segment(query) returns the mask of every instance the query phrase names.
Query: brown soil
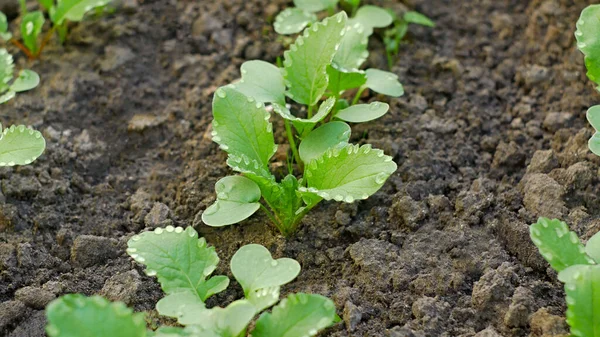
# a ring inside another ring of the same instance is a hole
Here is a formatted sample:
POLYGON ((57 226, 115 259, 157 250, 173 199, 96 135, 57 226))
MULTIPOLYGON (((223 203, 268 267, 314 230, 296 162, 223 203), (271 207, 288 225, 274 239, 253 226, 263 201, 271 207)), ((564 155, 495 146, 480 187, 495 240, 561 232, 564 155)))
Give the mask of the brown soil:
MULTIPOLYGON (((237 78, 240 64, 250 58, 274 62, 283 52, 282 42, 271 29, 270 20, 291 1, 241 0, 206 1, 138 0, 140 5, 74 26, 65 47, 51 42, 42 60, 29 64, 15 48, 17 63, 40 72, 41 86, 0 107, 1 123, 26 123, 43 131, 49 144, 46 153, 31 166, 0 170, 0 336, 44 336, 44 305, 54 297, 71 292, 100 293, 143 310, 152 310, 162 293, 155 279, 147 276, 125 253, 126 240, 136 232, 168 224, 193 225, 219 252, 222 262, 217 272, 228 273, 228 261, 236 249, 247 243, 262 243, 276 255, 296 258, 304 271, 284 292, 316 292, 333 298, 343 321, 324 332, 323 336, 553 336, 565 334, 563 288, 529 240, 528 227, 539 216, 562 218, 586 239, 599 229, 600 161, 586 149, 592 130, 585 121, 585 110, 598 97, 586 79, 582 56, 576 49, 573 36, 576 20, 587 0, 513 0, 443 1, 413 0, 405 5, 427 14, 437 22, 435 30, 413 26, 394 69, 405 86, 406 96, 390 100, 391 112, 379 121, 353 127, 353 142, 369 142, 394 156, 399 168, 382 190, 368 200, 353 204, 324 203, 307 216, 299 233, 288 241, 276 233, 261 214, 239 225, 221 229, 208 228, 199 221, 201 212, 214 201, 214 181, 231 173, 225 164, 225 154, 209 139, 213 90, 237 78)), ((370 66, 385 69, 386 61, 379 37, 371 38, 370 66)), ((211 305, 224 304, 242 293, 234 282, 229 290, 211 299, 211 305)), ((398 1, 369 1, 402 10, 398 1)))

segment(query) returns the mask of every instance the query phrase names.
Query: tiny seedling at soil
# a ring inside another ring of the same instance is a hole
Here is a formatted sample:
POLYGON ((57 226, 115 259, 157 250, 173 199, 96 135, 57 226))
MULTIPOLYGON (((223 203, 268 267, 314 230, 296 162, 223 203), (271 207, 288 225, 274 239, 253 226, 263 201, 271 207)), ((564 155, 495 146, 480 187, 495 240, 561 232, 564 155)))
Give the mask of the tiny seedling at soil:
POLYGON ((375 69, 359 70, 366 51, 366 39, 355 27, 346 25, 347 15, 342 12, 308 27, 284 55, 283 69, 262 61, 247 61, 241 67, 241 81, 217 89, 213 101, 212 139, 228 154, 227 165, 244 175, 226 177, 216 182, 217 201, 203 212, 202 219, 208 225, 218 227, 240 222, 262 208, 282 234, 287 236, 294 232, 304 216, 323 199, 349 203, 367 198, 378 191, 397 167, 391 157, 367 144, 360 146, 349 143, 351 128, 347 123, 361 123, 379 118, 388 112, 389 105, 382 102, 372 102, 368 104, 356 104, 367 87, 375 92, 396 97, 403 95, 403 88, 395 74, 375 69), (277 150, 269 113, 264 103, 284 120, 285 129, 292 155, 288 160, 288 173, 279 183, 270 170, 269 162, 277 150), (354 99, 350 102, 341 96, 351 88, 357 91, 354 99), (294 174, 292 161, 303 175, 298 179, 294 174), (343 41, 361 41, 360 48, 355 44, 343 41), (287 105, 286 96, 296 103, 287 105))
POLYGON ((17 92, 21 92, 33 89, 38 85, 40 80, 38 74, 31 70, 25 69, 19 71, 18 76, 14 79, 14 61, 12 56, 6 49, 2 48, 0 50, 0 104, 8 101, 13 98, 17 92))
POLYGON ((38 58, 46 45, 54 34, 57 33, 62 44, 65 40, 68 32, 68 22, 81 22, 86 14, 93 10, 107 5, 111 0, 38 0, 40 7, 45 10, 52 24, 51 28, 46 33, 43 38, 40 38, 45 21, 45 16, 42 10, 28 12, 25 0, 20 0, 22 17, 20 29, 22 43, 10 33, 6 16, 0 11, 0 38, 15 45, 25 53, 30 59, 34 59, 38 58))
POLYGON ((47 308, 48 323, 46 330, 50 337, 94 336, 99 337, 175 337, 179 336, 198 337, 244 337, 249 324, 254 317, 262 312, 250 334, 254 337, 292 337, 311 336, 338 321, 334 304, 330 299, 316 294, 292 294, 280 301, 280 287, 296 278, 300 271, 300 266, 297 261, 287 258, 273 259, 269 251, 261 245, 252 244, 241 247, 232 258, 230 266, 233 275, 244 291, 244 298, 234 301, 225 307, 207 308, 205 302, 207 298, 226 289, 229 284, 229 277, 221 275, 210 277, 220 260, 213 247, 209 247, 192 227, 186 228, 169 226, 133 236, 129 241, 127 252, 136 261, 146 266, 146 275, 157 277, 166 295, 155 306, 159 314, 176 319, 184 327, 162 327, 155 331, 147 330, 142 313, 135 313, 121 302, 113 303, 99 296, 87 297, 77 294, 66 295, 50 303, 47 308), (273 306, 271 312, 264 311, 273 306))
MULTIPOLYGON (((587 74, 588 78, 600 86, 600 21, 598 19, 600 16, 600 5, 591 5, 583 10, 577 23, 577 29, 575 35, 577 42, 577 46, 581 52, 585 55, 585 63, 587 70, 587 74)), ((588 143, 589 149, 595 154, 600 156, 600 104, 590 108, 587 112, 587 118, 589 122, 595 129, 595 133, 590 139, 588 143)), ((600 87, 596 88, 600 91, 600 87)))
POLYGON ((572 232, 565 223, 555 219, 540 218, 537 223, 530 226, 531 239, 538 248, 541 254, 558 273, 558 279, 565 284, 565 288, 567 308, 566 320, 570 327, 572 336, 583 337, 600 336, 600 306, 597 299, 600 294, 600 248, 600 232, 590 238, 585 246, 580 241, 576 233, 572 232))
MULTIPOLYGON (((384 40, 389 68, 392 68, 395 55, 398 55, 400 46, 407 33, 410 24, 416 24, 429 27, 434 27, 435 23, 423 14, 415 11, 409 11, 399 17, 390 10, 370 5, 360 7, 360 0, 346 0, 341 2, 342 7, 346 8, 351 15, 347 25, 358 31, 343 38, 343 42, 349 50, 355 49, 363 51, 367 56, 366 47, 366 42, 373 33, 374 29, 387 27, 393 24, 393 26, 385 31, 384 40), (361 39, 353 35, 361 35, 361 39)), ((306 27, 317 22, 317 12, 327 10, 331 13, 336 11, 339 1, 335 0, 294 0, 295 7, 285 9, 275 18, 274 28, 277 33, 283 35, 296 34, 306 27)))

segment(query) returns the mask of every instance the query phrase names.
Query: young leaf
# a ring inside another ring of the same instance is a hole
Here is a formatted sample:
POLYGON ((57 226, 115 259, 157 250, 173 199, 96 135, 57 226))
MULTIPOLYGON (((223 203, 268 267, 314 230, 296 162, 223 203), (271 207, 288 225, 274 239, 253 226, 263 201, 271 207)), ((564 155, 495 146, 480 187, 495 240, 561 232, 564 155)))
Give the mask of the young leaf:
POLYGON ((600 156, 600 105, 596 105, 587 110, 587 118, 590 124, 594 127, 595 131, 594 135, 589 139, 588 144, 589 149, 596 155, 600 156))
POLYGON ((542 256, 548 261, 552 268, 559 272, 572 265, 585 264, 594 264, 594 261, 586 255, 585 250, 579 239, 575 233, 569 230, 565 222, 555 219, 551 220, 546 218, 540 217, 537 223, 530 225, 530 234, 532 242, 537 246, 542 256))
POLYGON ((271 123, 269 121, 270 115, 265 109, 264 105, 232 88, 222 87, 216 90, 213 102, 213 113, 214 119, 212 123, 213 129, 212 134, 213 140, 220 145, 221 149, 229 153, 230 158, 246 162, 250 165, 256 166, 256 170, 266 169, 270 159, 276 151, 271 123))
POLYGON ((328 86, 327 67, 332 61, 342 37, 347 18, 346 13, 342 12, 315 24, 304 30, 303 35, 298 37, 294 44, 284 54, 284 76, 289 89, 288 96, 299 103, 311 106, 315 105, 321 98, 328 86))
POLYGON ((297 179, 293 174, 288 174, 279 184, 275 184, 267 188, 263 189, 263 196, 273 210, 274 210, 281 225, 280 229, 284 235, 289 234, 288 230, 293 230, 293 226, 297 221, 297 211, 302 205, 302 199, 298 192, 298 188, 299 184, 297 179))
POLYGON ((54 4, 54 0, 38 0, 39 2, 48 12, 53 11, 54 4))
POLYGON ((361 146, 349 144, 342 148, 331 148, 316 160, 311 161, 305 170, 305 179, 308 187, 300 187, 299 191, 316 194, 326 200, 342 201, 351 203, 358 199, 365 199, 379 190, 390 175, 396 170, 397 166, 390 156, 385 156, 382 150, 374 149, 368 144, 361 146))
POLYGON ((291 121, 301 137, 310 132, 316 124, 324 119, 329 113, 332 109, 335 104, 335 97, 330 97, 320 105, 318 112, 315 115, 308 119, 299 118, 292 115, 290 111, 284 106, 274 103, 273 106, 273 110, 283 118, 291 121))
POLYGON ((214 204, 207 208, 202 215, 202 221, 209 226, 218 227, 234 224, 246 219, 256 212, 260 207, 261 192, 259 186, 251 180, 242 176, 229 176, 221 179, 215 184, 215 189, 217 193, 217 199, 214 204))
POLYGON ((248 294, 247 299, 250 302, 255 306, 257 314, 265 309, 270 307, 279 301, 280 291, 280 287, 278 286, 276 287, 272 287, 264 288, 252 291, 248 294))
POLYGON ((367 36, 371 35, 374 28, 380 28, 389 26, 394 20, 393 16, 386 10, 382 8, 375 6, 366 5, 359 8, 355 16, 352 20, 352 22, 357 22, 361 24, 365 28, 367 32, 367 36))
POLYGON ((273 259, 270 253, 265 247, 255 244, 250 244, 242 247, 235 253, 231 260, 230 266, 232 273, 243 289, 246 297, 253 291, 260 289, 280 286, 289 282, 296 278, 300 271, 300 266, 298 262, 289 258, 281 258, 277 260, 273 259))
POLYGON ((352 24, 347 24, 345 28, 345 32, 340 44, 338 50, 333 59, 332 64, 333 67, 342 72, 356 72, 367 58, 369 54, 367 50, 368 38, 365 34, 365 29, 359 22, 352 24))
POLYGON ((358 88, 365 84, 367 79, 365 72, 361 70, 349 72, 342 72, 338 70, 331 66, 327 66, 327 73, 329 77, 329 82, 328 89, 335 95, 336 93, 339 94, 344 91, 350 89, 358 88))
POLYGON ((584 337, 600 336, 600 301, 597 299, 600 298, 600 266, 596 265, 573 265, 561 271, 558 276, 559 280, 565 284, 565 288, 567 307, 566 320, 570 327, 571 336, 584 337))
POLYGON ((61 25, 65 19, 76 22, 81 21, 86 13, 91 10, 95 8, 104 6, 113 0, 60 0, 57 5, 54 14, 50 16, 52 20, 55 25, 61 25))
POLYGON ((283 11, 279 13, 275 19, 274 26, 275 31, 279 34, 284 35, 288 35, 297 33, 301 31, 309 24, 316 21, 317 19, 316 15, 307 11, 303 10, 299 8, 288 8, 283 11))
POLYGON ((86 297, 80 294, 68 294, 51 302, 46 309, 47 322, 46 331, 49 337, 79 337, 83 336, 106 337, 146 337, 146 326, 143 313, 135 313, 122 302, 111 302, 99 296, 86 297))
POLYGON ((600 263, 600 233, 597 233, 589 239, 586 244, 585 249, 586 254, 593 259, 596 263, 600 263))
POLYGON ((35 12, 30 12, 24 16, 22 20, 21 27, 22 38, 25 45, 33 54, 36 54, 38 50, 38 37, 41 32, 43 25, 45 21, 43 13, 40 11, 33 11, 35 12))
POLYGON ((10 40, 12 38, 12 34, 8 31, 8 23, 6 15, 2 12, 0 12, 0 38, 1 38, 6 41, 10 40))
POLYGON ((245 95, 253 98, 257 101, 262 103, 269 102, 276 102, 281 104, 285 104, 285 85, 283 76, 281 70, 270 63, 258 60, 244 62, 241 67, 242 80, 235 84, 236 89, 245 95))
POLYGON ((9 89, 9 82, 13 79, 14 73, 14 69, 13 58, 11 54, 9 54, 7 50, 1 47, 0 52, 0 94, 9 89))
POLYGON ((585 63, 587 70, 587 74, 588 78, 597 84, 600 84, 600 35, 598 35, 598 31, 600 31, 600 22, 597 17, 600 17, 600 5, 590 5, 582 11, 579 19, 576 25, 577 27, 575 34, 577 41, 577 46, 585 56, 585 63))
POLYGON ((409 11, 404 14, 403 18, 405 22, 416 24, 433 28, 434 26, 435 28, 435 23, 429 18, 421 13, 414 11, 409 11))
POLYGON ((369 104, 359 104, 353 105, 345 109, 338 112, 335 117, 344 121, 354 123, 358 123, 370 121, 378 118, 386 114, 389 109, 389 105, 385 103, 377 102, 373 102, 369 104))
POLYGON ((342 147, 348 143, 351 132, 350 126, 344 122, 334 121, 323 125, 309 133, 299 145, 299 153, 301 158, 304 163, 308 164, 312 161, 320 157, 329 149, 337 146, 342 147))
POLYGON ((337 4, 339 0, 294 0, 294 5, 299 8, 306 11, 311 12, 317 12, 328 9, 333 8, 337 4))
POLYGON ((184 313, 184 317, 179 319, 186 322, 185 325, 196 325, 199 333, 198 336, 210 336, 227 337, 235 337, 239 336, 249 323, 256 313, 254 305, 246 300, 238 300, 231 303, 225 308, 216 307, 209 309, 200 310, 196 312, 188 312, 184 313))
POLYGON ((133 259, 147 267, 146 272, 149 276, 157 276, 163 290, 167 294, 175 293, 187 290, 194 294, 202 301, 212 295, 225 289, 230 281, 226 277, 216 277, 214 281, 205 279, 216 269, 219 259, 213 247, 208 247, 204 238, 198 239, 198 234, 191 226, 184 230, 180 227, 167 226, 166 228, 157 228, 151 232, 146 232, 133 236, 128 242, 127 252, 133 259))
POLYGON ((40 132, 26 127, 24 125, 14 126, 3 130, 0 139, 0 166, 4 166, 25 165, 29 164, 38 158, 44 151, 46 143, 40 132))
POLYGON ((394 97, 399 97, 404 94, 404 90, 402 84, 398 80, 398 76, 393 73, 376 69, 366 69, 366 75, 367 77, 366 86, 370 89, 378 93, 394 97))
POLYGON ((156 305, 156 309, 160 315, 177 318, 182 315, 184 311, 191 310, 197 310, 199 307, 203 309, 205 308, 205 304, 193 293, 187 290, 185 291, 177 292, 169 294, 164 297, 158 301, 156 305))
POLYGON ((252 337, 300 337, 316 335, 317 332, 333 324, 336 316, 335 304, 329 299, 320 295, 297 293, 289 296, 274 307, 272 313, 265 313, 260 316, 256 323, 256 327, 252 332, 252 337))
POLYGON ((40 79, 38 74, 31 70, 25 69, 20 71, 18 77, 14 81, 10 87, 10 91, 19 92, 30 90, 38 86, 40 79))

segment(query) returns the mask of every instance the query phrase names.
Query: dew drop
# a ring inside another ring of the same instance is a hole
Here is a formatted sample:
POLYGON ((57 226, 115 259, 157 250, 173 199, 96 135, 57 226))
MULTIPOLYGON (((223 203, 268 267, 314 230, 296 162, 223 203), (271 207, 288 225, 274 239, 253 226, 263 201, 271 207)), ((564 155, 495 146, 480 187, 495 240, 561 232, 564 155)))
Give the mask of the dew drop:
POLYGON ((137 249, 135 248, 127 248, 126 251, 128 254, 132 254, 137 252, 137 249))
POLYGON ((373 102, 374 103, 371 103, 369 108, 371 109, 369 110, 376 110, 380 107, 380 103, 378 102, 373 102))
POLYGON ((267 124, 266 130, 269 134, 270 133, 273 131, 272 128, 272 124, 268 123, 270 124, 267 124))
POLYGON ((131 239, 134 241, 139 241, 141 238, 141 236, 139 235, 134 235, 131 239))
MULTIPOLYGON (((229 149, 229 146, 224 144, 220 144, 219 149, 220 147, 220 149, 225 151, 229 149)), ((214 138, 213 139, 214 141, 214 138)))
POLYGON ((337 195, 332 198, 336 201, 340 202, 345 199, 344 198, 342 195, 337 195))
POLYGON ((137 256, 139 257, 135 258, 136 261, 140 263, 141 263, 145 262, 145 258, 141 256, 137 256))
POLYGON ((160 234, 159 235, 163 233, 164 229, 163 231, 163 228, 159 228, 161 227, 157 228, 154 230, 155 235, 156 234, 160 234))
POLYGON ((255 101, 253 97, 247 96, 247 100, 249 103, 253 103, 255 101))
POLYGON ((174 227, 171 225, 170 225, 165 228, 167 232, 171 232, 170 233, 174 231, 174 227))
POLYGON ((221 98, 225 98, 226 96, 226 92, 222 89, 218 89, 216 93, 217 93, 217 96, 221 98))
POLYGON ((12 161, 8 163, 8 166, 14 166, 15 164, 15 162, 12 162, 12 161))
POLYGON ((217 202, 209 207, 204 211, 204 214, 209 215, 215 214, 219 209, 219 205, 217 202))
POLYGON ((377 184, 383 184, 386 180, 388 176, 386 173, 379 173, 375 178, 376 185, 377 184))
POLYGON ((578 31, 575 32, 575 35, 581 37, 579 36, 583 36, 583 33, 582 32, 578 30, 578 31))
POLYGON ((583 42, 579 42, 578 44, 577 42, 577 47, 580 49, 582 49, 588 46, 587 45, 587 44, 583 42))
POLYGON ((227 200, 229 197, 228 193, 224 192, 221 192, 217 193, 217 198, 223 200, 227 200))
POLYGON ((276 260, 273 260, 273 262, 272 260, 270 264, 272 264, 270 265, 274 267, 278 265, 278 262, 276 260))
POLYGON ((149 269, 146 270, 146 275, 149 276, 155 276, 157 275, 157 271, 149 269))
POLYGON ((570 232, 569 236, 570 240, 573 244, 578 244, 579 242, 579 240, 577 236, 574 232, 570 232))
POLYGON ((220 136, 213 136, 212 139, 214 142, 220 142, 222 140, 220 136))
POLYGON ((194 237, 198 234, 193 230, 189 230, 188 233, 189 236, 193 238, 194 237))
POLYGON ((302 36, 301 36, 297 38, 296 43, 297 45, 302 46, 304 43, 304 38, 303 40, 302 36))
POLYGON ((319 29, 317 24, 316 24, 312 26, 312 30, 315 32, 319 31, 317 30, 319 29))

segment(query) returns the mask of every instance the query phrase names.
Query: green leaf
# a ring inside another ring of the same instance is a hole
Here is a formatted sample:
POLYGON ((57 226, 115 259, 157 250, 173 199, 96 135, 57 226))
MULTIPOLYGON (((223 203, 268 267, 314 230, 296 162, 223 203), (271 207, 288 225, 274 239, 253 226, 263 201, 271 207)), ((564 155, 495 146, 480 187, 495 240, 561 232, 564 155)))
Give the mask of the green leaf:
POLYGON ((237 337, 242 333, 256 313, 254 305, 246 300, 237 300, 228 305, 226 308, 215 307, 207 310, 203 310, 193 313, 184 313, 185 317, 186 325, 196 325, 200 336, 237 337))
POLYGON ((9 54, 7 50, 1 47, 0 52, 0 93, 2 93, 9 89, 9 84, 12 80, 14 75, 14 69, 13 58, 11 54, 9 54))
POLYGON ((600 336, 600 266, 596 265, 592 266, 588 265, 575 265, 567 268, 560 272, 558 276, 559 280, 565 284, 565 288, 567 307, 566 320, 570 327, 572 336, 583 337, 587 337, 600 336))
POLYGON ((333 122, 327 123, 314 130, 305 137, 299 146, 299 153, 301 158, 304 163, 308 164, 312 161, 322 156, 328 149, 335 147, 341 147, 346 146, 350 138, 351 130, 350 126, 343 122, 335 121, 333 122))
POLYGON ((316 12, 332 8, 337 4, 339 0, 294 0, 294 5, 299 8, 306 11, 311 12, 316 12))
POLYGON ((221 149, 229 153, 229 158, 239 162, 246 162, 249 167, 255 166, 255 172, 263 173, 268 166, 268 162, 275 152, 277 148, 274 141, 272 125, 269 121, 270 115, 265 109, 264 105, 234 89, 229 87, 222 87, 217 90, 213 100, 213 114, 214 118, 212 124, 213 129, 212 133, 213 141, 219 144, 221 149))
POLYGON ((346 22, 347 18, 346 13, 342 12, 315 24, 304 30, 303 35, 298 37, 294 44, 284 54, 284 75, 288 88, 288 96, 299 103, 312 106, 318 102, 326 91, 328 85, 328 81, 326 69, 331 63, 341 40, 346 22))
POLYGON ((256 212, 260 207, 261 192, 259 186, 251 180, 242 176, 229 176, 221 179, 215 184, 215 188, 217 195, 217 199, 214 204, 207 208, 202 215, 202 221, 209 226, 218 227, 234 224, 246 219, 256 212))
POLYGON ((47 11, 51 11, 54 6, 54 0, 39 0, 39 2, 47 11))
POLYGON ((280 286, 289 282, 296 278, 300 271, 300 266, 298 262, 289 258, 282 258, 274 260, 269 251, 263 246, 256 244, 250 244, 242 247, 235 253, 231 260, 230 267, 233 275, 244 290, 245 295, 248 296, 250 292, 260 289, 280 286))
POLYGON ((46 330, 49 337, 142 337, 146 336, 146 326, 143 313, 135 313, 122 302, 111 302, 99 296, 86 297, 80 294, 69 294, 52 301, 48 306, 46 312, 48 323, 46 330))
POLYGON ((281 104, 285 104, 285 85, 283 76, 281 70, 270 63, 258 60, 244 62, 241 67, 242 80, 235 84, 236 89, 245 95, 253 98, 257 101, 262 103, 269 102, 276 102, 281 104))
POLYGON ((290 111, 284 106, 274 103, 273 106, 273 110, 283 118, 292 121, 296 129, 300 135, 302 137, 313 129, 316 124, 326 118, 326 117, 330 112, 335 104, 335 97, 330 97, 320 105, 318 112, 315 115, 308 119, 299 118, 292 115, 290 111))
POLYGON ((398 80, 398 76, 393 73, 376 69, 366 69, 366 75, 367 77, 366 86, 370 89, 378 93, 394 97, 399 97, 404 94, 404 90, 402 84, 398 80))
POLYGON ((30 12, 24 16, 22 20, 21 27, 22 38, 25 45, 33 54, 36 54, 39 48, 38 43, 38 37, 41 32, 43 26, 45 21, 44 14, 40 11, 33 11, 35 12, 30 12))
POLYGON ((16 93, 13 91, 9 91, 0 96, 0 104, 3 103, 4 103, 15 97, 16 93))
POLYGON ((331 66, 327 66, 327 73, 329 77, 329 84, 328 88, 335 96, 335 92, 339 94, 344 91, 350 89, 358 88, 365 84, 367 79, 365 72, 361 70, 350 72, 342 72, 338 70, 331 66))
MULTIPOLYGON (((302 205, 302 199, 298 192, 299 183, 296 177, 290 174, 288 174, 279 184, 275 183, 268 185, 261 189, 263 196, 270 206, 275 212, 278 218, 284 227, 288 224, 294 224, 298 215, 297 212, 302 205)), ((279 228, 283 231, 289 228, 279 228)))
MULTIPOLYGON (((353 20, 354 21, 362 24, 365 29, 372 31, 373 28, 380 28, 389 26, 394 20, 393 16, 386 10, 382 8, 375 6, 367 5, 359 8, 353 20)), ((371 35, 370 33, 367 35, 371 35)))
POLYGON ((177 318, 183 314, 187 310, 195 310, 199 307, 204 309, 205 305, 194 293, 188 290, 172 293, 167 295, 157 302, 156 309, 160 315, 177 318))
POLYGON ((353 105, 345 109, 338 112, 335 117, 344 121, 354 123, 358 123, 370 121, 378 118, 386 114, 389 109, 389 105, 385 103, 377 102, 373 102, 369 104, 359 104, 353 105))
POLYGON ((157 276, 163 290, 167 294, 189 291, 197 296, 201 301, 205 301, 208 297, 226 288, 229 281, 226 277, 218 277, 213 281, 205 279, 216 269, 219 259, 213 247, 208 247, 204 238, 198 239, 198 234, 191 226, 184 230, 180 227, 167 226, 166 228, 157 228, 153 231, 134 235, 128 242, 127 253, 136 261, 147 266, 146 274, 150 276, 157 276))
POLYGON ((579 19, 576 24, 577 28, 575 35, 577 42, 577 46, 585 56, 585 64, 587 68, 587 74, 588 78, 597 84, 600 84, 600 35, 597 34, 600 30, 600 5, 590 5, 582 11, 579 19))
POLYGON ((252 332, 252 337, 301 337, 314 335, 319 331, 333 324, 336 316, 335 304, 329 299, 320 295, 299 293, 290 295, 273 308, 272 313, 265 313, 260 316, 256 323, 256 327, 252 332))
POLYGON ((435 28, 435 23, 429 18, 421 13, 414 11, 409 11, 404 14, 403 18, 405 22, 416 24, 433 28, 434 26, 435 28))
POLYGON ((25 165, 29 164, 38 158, 44 151, 46 143, 40 132, 27 127, 23 125, 15 126, 14 125, 9 128, 3 130, 0 140, 0 166, 4 166, 25 165))
POLYGON ((56 8, 54 15, 51 15, 52 20, 55 25, 61 25, 65 19, 72 21, 77 22, 81 21, 86 13, 95 8, 104 6, 113 0, 60 0, 55 8, 56 8))
POLYGON ((8 21, 6 15, 2 12, 0 10, 0 33, 4 34, 8 32, 8 21))
POLYGON ((596 131, 594 135, 590 139, 588 142, 588 146, 591 151, 596 155, 600 156, 600 131, 599 133, 600 127, 600 105, 596 105, 587 110, 587 118, 589 122, 594 128, 596 131))
POLYGON ((367 58, 369 54, 367 50, 368 40, 364 27, 359 23, 352 24, 347 24, 345 28, 345 32, 338 49, 334 57, 332 65, 333 67, 342 72, 357 72, 367 58))
POLYGON ((586 254, 593 259, 596 263, 600 263, 600 233, 597 233, 589 239, 586 244, 585 249, 586 254))
POLYGON ((276 287, 272 287, 264 288, 252 291, 248 294, 247 299, 249 301, 255 306, 257 314, 265 309, 270 307, 279 301, 280 291, 280 287, 278 286, 276 287))
POLYGON ((303 10, 299 8, 288 8, 283 11, 279 13, 275 19, 274 26, 275 31, 279 34, 284 35, 288 35, 297 33, 301 31, 309 24, 317 21, 316 15, 307 11, 303 10))
POLYGON ((38 74, 32 70, 24 69, 19 72, 19 75, 11 85, 10 90, 16 92, 20 92, 30 90, 38 86, 40 79, 38 74))
POLYGON ((299 187, 300 192, 316 194, 326 200, 342 201, 351 203, 358 199, 365 199, 379 190, 390 175, 396 170, 397 166, 390 156, 385 156, 382 150, 374 149, 368 144, 361 146, 349 144, 342 148, 332 148, 328 150, 320 157, 312 161, 305 169, 304 177, 308 187, 299 187))
POLYGON ((570 231, 565 222, 559 220, 540 217, 537 223, 530 225, 530 234, 532 242, 537 246, 542 256, 548 261, 552 268, 559 272, 572 265, 585 264, 593 264, 594 262, 591 258, 586 255, 584 248, 575 232, 570 231))
MULTIPOLYGON (((148 331, 146 336, 149 337, 200 337, 194 326, 184 328, 178 327, 163 326, 155 331, 148 331)), ((208 335, 206 334, 201 337, 220 337, 215 335, 208 335)))

